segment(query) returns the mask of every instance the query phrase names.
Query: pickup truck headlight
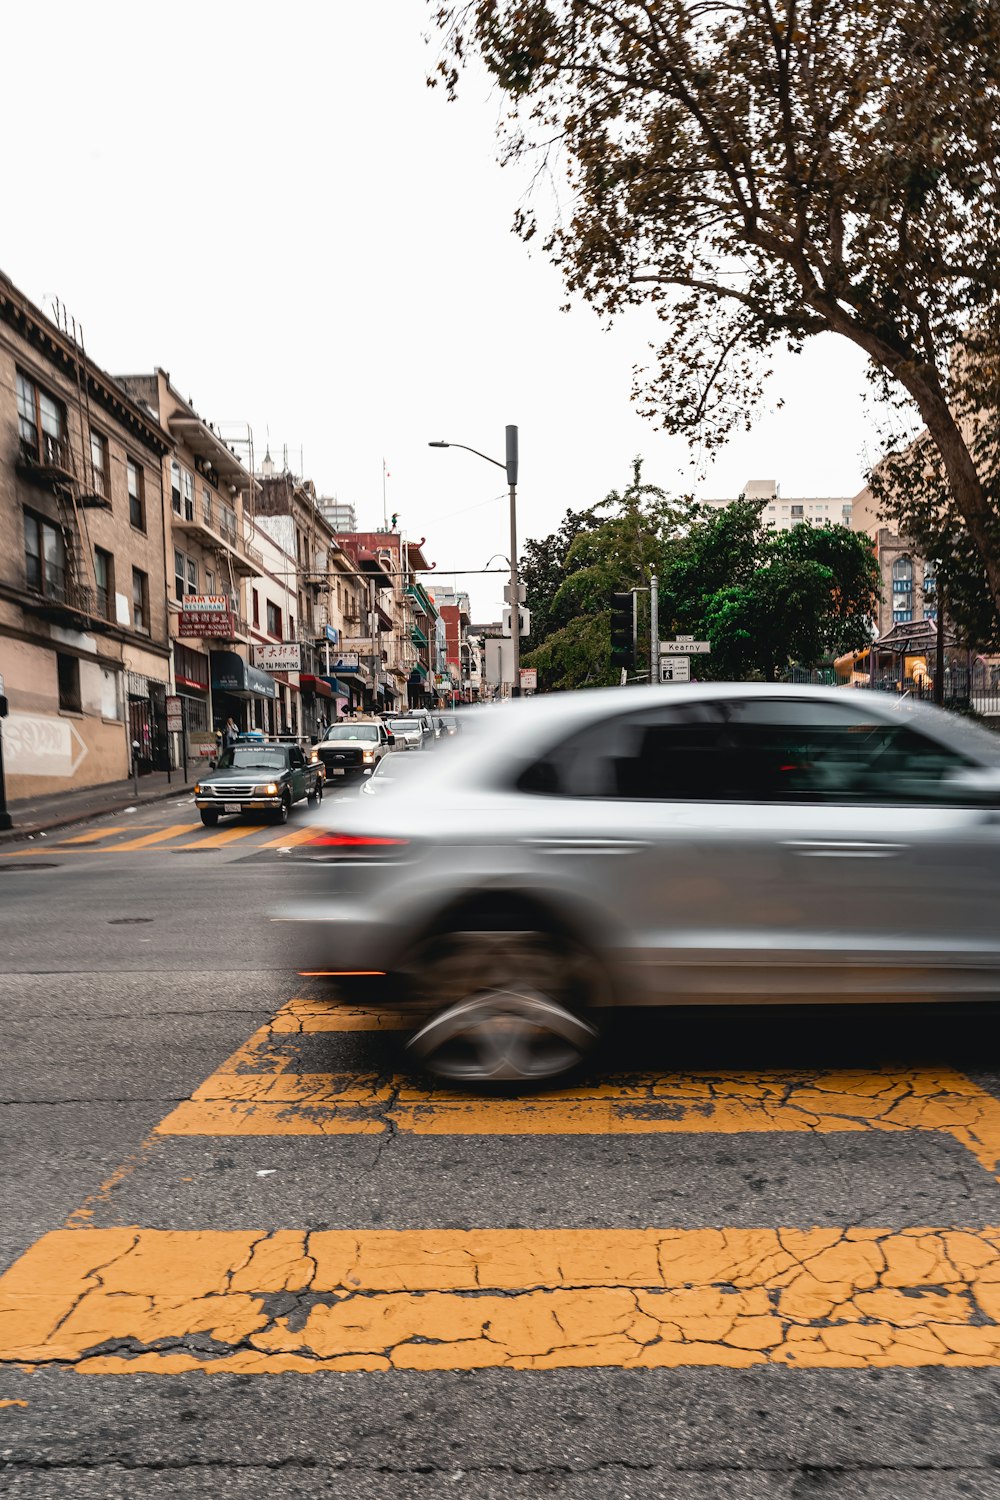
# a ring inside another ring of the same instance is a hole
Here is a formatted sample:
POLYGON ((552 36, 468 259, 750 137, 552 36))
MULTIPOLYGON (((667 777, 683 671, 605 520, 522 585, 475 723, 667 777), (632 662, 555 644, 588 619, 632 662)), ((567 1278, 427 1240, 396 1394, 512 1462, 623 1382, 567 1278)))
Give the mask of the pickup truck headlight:
POLYGON ((278 792, 278 785, 272 782, 255 787, 255 794, 260 795, 275 796, 278 792))
POLYGON ((310 756, 310 762, 314 764, 318 763, 320 760, 320 756, 317 749, 312 749, 310 756))
POLYGON ((196 782, 193 790, 195 795, 199 795, 202 789, 200 783, 196 782))
POLYGON ((363 762, 369 764, 373 762, 375 758, 375 752, 372 750, 363 750, 363 762))

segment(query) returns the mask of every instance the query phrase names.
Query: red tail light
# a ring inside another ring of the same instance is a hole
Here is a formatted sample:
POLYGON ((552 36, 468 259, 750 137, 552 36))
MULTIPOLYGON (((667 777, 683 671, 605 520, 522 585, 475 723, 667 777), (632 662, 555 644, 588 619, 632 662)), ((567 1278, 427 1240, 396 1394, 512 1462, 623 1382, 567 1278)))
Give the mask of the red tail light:
POLYGON ((319 835, 308 841, 306 847, 315 848, 334 848, 353 849, 399 847, 407 847, 410 841, 405 839, 329 833, 319 835))

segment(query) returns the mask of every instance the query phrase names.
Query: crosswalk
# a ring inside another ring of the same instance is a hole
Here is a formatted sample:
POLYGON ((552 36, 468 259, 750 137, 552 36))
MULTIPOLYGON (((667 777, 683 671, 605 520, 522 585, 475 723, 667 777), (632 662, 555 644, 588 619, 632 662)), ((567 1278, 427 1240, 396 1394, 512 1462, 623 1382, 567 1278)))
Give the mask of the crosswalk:
POLYGON ((0 1360, 30 1366, 69 1365, 84 1374, 274 1373, 586 1368, 659 1369, 689 1366, 862 1369, 1000 1365, 1000 1227, 995 1223, 681 1223, 579 1225, 567 1201, 561 1223, 524 1227, 514 1179, 497 1178, 493 1223, 436 1222, 433 1170, 455 1171, 453 1151, 441 1138, 492 1141, 482 1171, 507 1142, 542 1137, 550 1161, 579 1137, 802 1140, 893 1139, 912 1151, 918 1179, 933 1141, 945 1141, 993 1193, 1000 1170, 1000 1100, 954 1068, 912 1066, 627 1073, 587 1080, 521 1098, 466 1094, 409 1076, 393 1043, 403 1024, 393 1012, 341 1005, 319 992, 290 999, 159 1124, 138 1153, 59 1229, 44 1235, 0 1278, 0 1360), (142 1174, 158 1172, 177 1195, 203 1170, 222 1137, 230 1170, 243 1161, 257 1181, 274 1175, 261 1150, 300 1146, 279 1209, 225 1210, 235 1219, 194 1227, 181 1201, 176 1224, 142 1225, 142 1174), (300 1200, 295 1177, 321 1151, 326 1172, 362 1148, 377 1152, 358 1169, 368 1175, 407 1139, 406 1154, 427 1187, 422 1222, 386 1227, 327 1192, 320 1223, 291 1222, 300 1200))
POLYGON ((203 826, 200 820, 187 819, 163 827, 136 823, 110 825, 63 837, 57 834, 5 852, 4 859, 31 859, 43 854, 102 856, 221 850, 238 845, 247 852, 293 848, 311 839, 317 831, 317 825, 296 821, 283 826, 267 823, 235 820, 213 829, 203 826))

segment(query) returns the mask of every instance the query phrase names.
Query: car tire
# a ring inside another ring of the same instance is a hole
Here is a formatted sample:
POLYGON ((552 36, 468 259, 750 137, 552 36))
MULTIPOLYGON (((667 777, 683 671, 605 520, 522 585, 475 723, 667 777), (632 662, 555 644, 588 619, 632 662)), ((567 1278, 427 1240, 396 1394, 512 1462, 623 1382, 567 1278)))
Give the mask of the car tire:
POLYGON ((599 983, 593 959, 571 940, 541 930, 500 925, 438 934, 418 949, 404 967, 408 988, 415 1006, 427 1017, 407 1039, 407 1053, 429 1073, 451 1084, 478 1087, 543 1084, 580 1066, 599 1036, 589 1012, 599 983))
POLYGON ((200 809, 200 817, 203 825, 207 827, 213 827, 217 825, 219 821, 220 815, 218 811, 210 809, 200 809))
POLYGON ((313 805, 317 805, 322 802, 323 794, 323 783, 321 778, 317 777, 315 781, 313 789, 307 796, 307 801, 313 805))
POLYGON ((291 802, 288 794, 286 791, 282 796, 281 802, 278 810, 275 816, 277 822, 283 825, 287 823, 289 818, 291 807, 291 802))

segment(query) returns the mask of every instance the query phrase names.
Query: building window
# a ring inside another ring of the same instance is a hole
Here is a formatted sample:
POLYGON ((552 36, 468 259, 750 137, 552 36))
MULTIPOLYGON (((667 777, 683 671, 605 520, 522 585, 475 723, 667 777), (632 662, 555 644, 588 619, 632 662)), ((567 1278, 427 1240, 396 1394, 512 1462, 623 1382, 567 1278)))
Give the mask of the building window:
POLYGON ((92 476, 93 493, 110 500, 109 460, 107 439, 98 431, 90 429, 90 457, 92 476))
POLYGON ((175 584, 175 598, 182 603, 186 594, 193 594, 198 592, 198 570, 197 561, 175 549, 174 554, 175 584))
POLYGON ((804 518, 804 507, 800 504, 792 504, 790 510, 791 518, 804 518))
POLYGON ((66 600, 66 562, 65 545, 61 531, 51 523, 27 511, 24 515, 26 579, 28 587, 51 598, 66 600))
POLYGON ((202 501, 202 518, 207 525, 213 526, 213 509, 212 496, 210 491, 207 487, 203 486, 201 495, 202 501))
POLYGON ((259 610, 259 597, 257 588, 252 588, 252 623, 254 627, 259 628, 260 621, 259 610))
POLYGON ((206 593, 211 596, 216 594, 216 581, 214 572, 206 568, 205 575, 206 593))
POLYGON ((275 637, 280 640, 282 636, 282 628, 281 611, 279 607, 269 601, 266 606, 267 614, 267 633, 275 637))
POLYGON ((130 458, 127 462, 127 482, 128 488, 130 521, 133 526, 145 532, 144 469, 130 458))
POLYGON ((923 584, 924 595, 933 595, 936 591, 936 572, 934 564, 930 563, 925 565, 923 584))
POLYGON ((183 518, 189 521, 194 521, 194 480, 190 472, 182 469, 183 499, 183 518))
POLYGON ((903 609, 893 609, 893 623, 907 623, 912 621, 913 616, 911 607, 903 609))
POLYGON ((181 471, 177 460, 171 460, 171 499, 173 512, 179 516, 181 512, 181 471))
POLYGON ((66 450, 66 422, 65 409, 61 403, 19 371, 16 376, 18 421, 22 453, 36 462, 66 467, 68 462, 66 450))
POLYGON ((937 608, 932 606, 924 609, 924 616, 925 620, 933 622, 937 620, 938 616, 937 608))
POLYGON ((59 710, 80 713, 81 704, 79 658, 65 653, 56 653, 57 661, 59 710))
POLYGON ((94 548, 94 559, 98 612, 104 619, 113 619, 112 609, 114 590, 114 568, 112 554, 100 548, 94 548))
POLYGON ((148 575, 139 569, 132 568, 132 621, 134 629, 148 632, 149 628, 148 575))
POLYGON ((288 636, 289 640, 294 641, 296 638, 296 626, 295 617, 290 615, 288 625, 288 636))

